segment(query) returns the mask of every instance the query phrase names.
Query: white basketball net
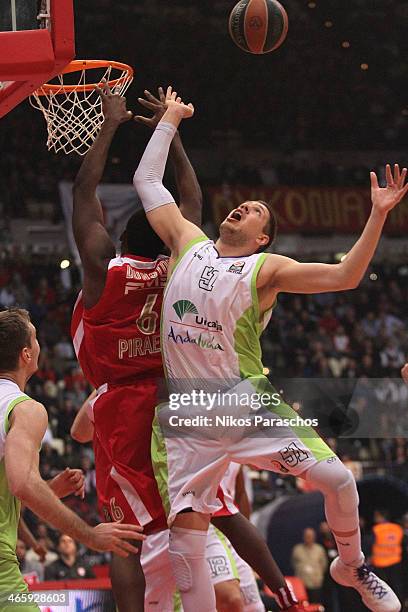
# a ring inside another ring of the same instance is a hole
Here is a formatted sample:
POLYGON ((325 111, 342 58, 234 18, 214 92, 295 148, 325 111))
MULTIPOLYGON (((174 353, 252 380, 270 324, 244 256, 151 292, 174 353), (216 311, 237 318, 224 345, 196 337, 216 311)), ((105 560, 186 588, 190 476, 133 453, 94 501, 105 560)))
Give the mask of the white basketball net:
POLYGON ((64 79, 69 75, 65 74, 58 75, 58 89, 50 91, 41 87, 29 97, 31 105, 42 112, 46 120, 48 135, 47 144, 48 150, 52 150, 56 153, 62 151, 67 154, 75 152, 81 155, 85 155, 93 143, 99 131, 104 119, 101 100, 95 89, 88 91, 83 87, 89 82, 90 75, 94 75, 92 83, 108 82, 114 79, 117 83, 113 91, 121 96, 125 93, 134 78, 125 71, 109 66, 103 68, 79 69, 79 78, 75 91, 65 91, 64 86, 64 79), (95 70, 98 70, 98 77, 95 81, 95 70))

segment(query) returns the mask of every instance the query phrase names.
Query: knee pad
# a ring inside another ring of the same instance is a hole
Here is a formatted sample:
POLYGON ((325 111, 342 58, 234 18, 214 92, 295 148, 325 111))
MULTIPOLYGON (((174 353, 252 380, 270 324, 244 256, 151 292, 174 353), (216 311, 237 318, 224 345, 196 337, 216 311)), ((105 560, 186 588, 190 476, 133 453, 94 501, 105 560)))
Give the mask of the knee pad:
POLYGON ((193 577, 202 562, 206 563, 205 560, 205 555, 207 539, 207 532, 174 527, 170 530, 169 553, 177 586, 181 593, 189 591, 193 586, 193 577))
POLYGON ((347 514, 354 514, 359 504, 359 498, 355 480, 353 475, 350 470, 346 469, 346 475, 343 483, 337 487, 337 496, 339 507, 342 513, 347 514))
POLYGON ((306 479, 316 485, 326 498, 337 505, 340 512, 344 515, 350 515, 355 513, 359 503, 359 499, 355 480, 350 470, 345 467, 337 457, 334 462, 332 458, 328 460, 319 462, 310 469, 306 475, 306 479))

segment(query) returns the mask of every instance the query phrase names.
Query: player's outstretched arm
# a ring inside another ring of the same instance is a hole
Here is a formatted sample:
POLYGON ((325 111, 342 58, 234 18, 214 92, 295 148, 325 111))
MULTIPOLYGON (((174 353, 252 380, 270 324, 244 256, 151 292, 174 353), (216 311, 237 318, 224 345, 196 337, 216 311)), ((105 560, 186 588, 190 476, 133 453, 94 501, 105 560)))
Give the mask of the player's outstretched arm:
POLYGON ((356 288, 362 279, 373 257, 389 212, 404 198, 408 190, 408 184, 405 184, 407 169, 405 168, 400 172, 399 166, 395 165, 393 175, 389 164, 386 168, 387 185, 383 188, 379 187, 376 174, 371 171, 371 185, 372 211, 361 236, 341 263, 335 264, 309 263, 300 263, 289 258, 277 255, 270 255, 264 265, 259 275, 259 287, 267 284, 277 292, 314 293, 346 290, 356 288))
POLYGON ((408 363, 406 363, 401 370, 401 374, 405 382, 408 384, 408 363))
POLYGON ((100 551, 112 551, 125 558, 130 553, 136 553, 137 549, 125 540, 132 539, 140 540, 144 539, 139 527, 117 523, 108 523, 92 528, 62 503, 39 474, 39 448, 46 429, 48 420, 45 408, 40 404, 32 400, 27 400, 17 405, 13 410, 9 419, 9 428, 5 445, 5 463, 6 475, 10 491, 43 520, 93 549, 100 551))
POLYGON ((190 105, 185 105, 174 91, 169 86, 166 96, 167 110, 158 124, 147 146, 134 176, 134 184, 141 200, 149 221, 152 227, 170 249, 173 256, 177 256, 183 248, 191 239, 204 235, 199 228, 184 218, 170 193, 163 185, 162 181, 170 146, 179 125, 183 118, 191 117, 195 109, 190 105))
POLYGON ((102 178, 110 145, 119 125, 132 117, 132 113, 126 110, 126 98, 113 93, 106 84, 102 89, 97 90, 102 100, 104 119, 101 129, 92 146, 86 156, 76 177, 73 190, 73 230, 75 239, 84 269, 83 296, 85 307, 92 307, 98 300, 104 287, 108 261, 116 255, 114 245, 107 232, 104 223, 102 206, 96 194, 96 189, 102 178))
MULTIPOLYGON (((184 149, 179 131, 177 130, 170 146, 169 157, 173 165, 179 197, 179 208, 182 215, 189 221, 200 227, 202 222, 202 192, 193 167, 184 149)), ((138 98, 140 104, 153 113, 152 117, 147 117, 139 115, 135 117, 135 121, 142 123, 154 130, 166 111, 166 96, 162 87, 158 87, 158 97, 154 96, 146 89, 144 93, 146 98, 138 98)))
POLYGON ((94 390, 84 402, 77 414, 71 427, 70 432, 71 437, 78 442, 84 444, 93 440, 94 426, 92 421, 89 416, 89 410, 90 408, 89 403, 96 395, 96 390, 94 390))

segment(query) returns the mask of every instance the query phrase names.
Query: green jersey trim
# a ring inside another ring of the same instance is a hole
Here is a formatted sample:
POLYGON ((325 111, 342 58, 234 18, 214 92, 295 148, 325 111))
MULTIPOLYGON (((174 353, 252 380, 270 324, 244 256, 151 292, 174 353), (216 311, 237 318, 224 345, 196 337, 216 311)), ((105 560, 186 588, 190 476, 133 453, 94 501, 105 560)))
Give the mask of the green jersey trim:
POLYGON ((224 534, 216 528, 215 527, 216 534, 220 542, 223 547, 230 562, 232 569, 234 578, 238 580, 240 580, 240 578, 237 566, 234 558, 228 545, 227 540, 224 534))
POLYGON ((267 254, 263 253, 258 259, 256 263, 252 274, 251 283, 251 290, 252 300, 255 312, 255 315, 257 323, 260 323, 259 318, 260 318, 259 305, 259 300, 258 293, 256 285, 258 274, 261 267, 266 260, 267 254))
POLYGON ((159 410, 166 404, 159 404, 155 410, 155 416, 152 425, 151 454, 153 469, 156 481, 166 514, 168 517, 170 510, 170 501, 168 487, 168 468, 167 455, 166 440, 164 436, 159 421, 158 416, 159 410))
POLYGON ((259 301, 256 284, 258 273, 266 258, 267 254, 262 254, 258 259, 255 265, 252 273, 250 289, 251 291, 252 303, 237 321, 234 333, 234 345, 235 351, 238 357, 240 377, 244 379, 256 376, 262 376, 263 371, 261 347, 259 341, 259 337, 263 330, 260 320, 259 301))
POLYGON ((4 419, 4 428, 6 435, 8 432, 10 427, 9 422, 9 417, 12 411, 15 407, 18 404, 31 399, 28 395, 23 395, 18 397, 9 403, 4 419))
POLYGON ((189 241, 183 248, 176 260, 173 268, 170 275, 171 277, 181 261, 182 259, 191 248, 195 245, 201 242, 207 241, 210 239, 205 235, 203 233, 203 235, 195 238, 189 241))

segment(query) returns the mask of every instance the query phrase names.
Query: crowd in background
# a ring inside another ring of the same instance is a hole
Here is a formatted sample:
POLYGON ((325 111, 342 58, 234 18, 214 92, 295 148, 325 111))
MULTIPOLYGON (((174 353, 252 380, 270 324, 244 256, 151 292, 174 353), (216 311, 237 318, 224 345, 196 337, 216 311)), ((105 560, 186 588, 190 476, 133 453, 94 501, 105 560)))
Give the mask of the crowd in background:
MULTIPOLYGON (((77 20, 77 57, 106 57, 127 62, 136 68, 135 82, 128 94, 129 108, 135 111, 143 89, 171 83, 196 104, 196 117, 183 128, 183 138, 189 149, 205 149, 209 167, 213 151, 225 151, 215 171, 203 164, 196 168, 203 187, 210 184, 364 186, 373 165, 352 152, 370 150, 376 169, 385 162, 382 151, 402 149, 408 138, 408 110, 401 85, 407 77, 407 64, 398 60, 405 46, 408 11, 403 0, 372 3, 356 0, 346 9, 334 0, 313 3, 285 0, 290 19, 289 38, 278 53, 256 59, 238 50, 229 38, 226 24, 232 3, 226 0, 173 2, 167 6, 153 0, 132 3, 122 0, 111 11, 111 0, 88 0, 77 20), (265 162, 250 163, 243 153, 247 148, 265 149, 265 162), (344 161, 325 159, 325 151, 345 151, 344 161), (267 157, 272 152, 276 163, 272 164, 267 157)), ((263 341, 265 363, 272 381, 304 416, 317 411, 324 435, 359 481, 367 473, 382 472, 408 482, 408 448, 406 424, 407 387, 400 382, 400 369, 408 357, 407 267, 384 264, 373 266, 363 285, 354 292, 308 296, 281 295, 263 341), (309 402, 299 381, 314 378, 326 390, 309 402), (350 407, 359 422, 352 435, 339 436, 350 424, 350 407), (364 416, 371 414, 371 431, 363 427, 364 416)), ((81 467, 85 475, 86 499, 70 498, 66 501, 90 523, 97 523, 94 459, 91 445, 80 445, 70 439, 69 431, 77 411, 91 390, 76 361, 69 335, 70 318, 80 285, 80 271, 73 265, 62 273, 57 259, 14 248, 0 253, 0 307, 19 306, 28 308, 42 348, 38 370, 27 385, 27 393, 45 405, 50 421, 40 458, 41 475, 47 480, 66 467, 81 467)), ((8 225, 10 217, 43 218, 56 223, 62 219, 58 195, 58 181, 75 177, 80 159, 46 152, 44 119, 25 103, 2 119, 0 138, 0 244, 9 240, 8 225)), ((45 564, 38 564, 38 555, 20 542, 17 553, 22 571, 39 579, 93 576, 90 565, 104 563, 106 557, 78 549, 68 536, 56 534, 26 510, 24 514, 40 545, 45 564)), ((120 129, 110 153, 104 180, 129 183, 149 133, 130 125, 120 129)), ((271 476, 265 481, 259 473, 255 501, 256 506, 281 492, 301 495, 305 488, 296 479, 271 476)), ((311 597, 327 598, 327 558, 331 560, 330 536, 323 526, 319 535, 322 547, 317 554, 321 568, 322 584, 310 585, 311 597)), ((306 540, 317 537, 309 531, 306 540)))
MULTIPOLYGON (((404 274, 405 267, 375 265, 375 280, 366 280, 358 290, 344 293, 303 296, 281 295, 273 314, 272 322, 264 336, 264 364, 270 371, 271 380, 302 413, 319 415, 325 437, 352 470, 359 481, 365 473, 382 471, 408 482, 408 448, 405 416, 408 389, 400 380, 400 369, 408 352, 407 315, 408 288, 404 274), (375 428, 343 436, 329 420, 327 429, 324 417, 331 414, 332 403, 338 407, 337 396, 331 398, 334 384, 352 384, 344 403, 344 416, 348 416, 349 402, 362 420, 368 413, 375 428), (309 406, 302 391, 304 379, 330 385, 330 391, 317 401, 314 397, 309 406)), ((67 466, 82 468, 85 475, 86 499, 69 498, 68 502, 90 523, 97 522, 94 458, 91 445, 79 445, 70 438, 69 431, 78 409, 91 391, 76 361, 69 333, 71 312, 80 287, 80 271, 73 265, 63 271, 54 257, 23 253, 16 248, 12 253, 3 252, 0 261, 0 306, 7 307, 18 305, 27 308, 37 329, 41 348, 39 370, 27 384, 27 393, 45 405, 49 416, 49 428, 41 451, 40 462, 42 476, 48 479, 67 466)), ((304 490, 300 481, 271 475, 266 486, 256 485, 255 504, 264 503, 283 491, 298 495, 304 490)), ((27 520, 37 535, 42 536, 34 517, 26 510, 27 520)), ((56 534, 47 529, 47 537, 54 538, 53 548, 58 547, 56 534)), ((262 484, 262 474, 255 476, 262 484)))

